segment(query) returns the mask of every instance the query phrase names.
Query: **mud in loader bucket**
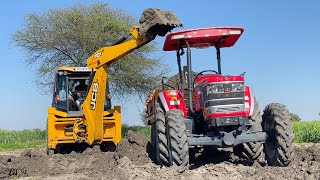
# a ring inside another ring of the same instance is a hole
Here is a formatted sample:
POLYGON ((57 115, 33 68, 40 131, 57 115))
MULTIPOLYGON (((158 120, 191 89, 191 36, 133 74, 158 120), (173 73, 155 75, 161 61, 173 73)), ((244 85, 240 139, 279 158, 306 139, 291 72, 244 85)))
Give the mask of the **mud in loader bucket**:
POLYGON ((165 36, 167 32, 169 32, 174 28, 178 27, 182 27, 182 23, 180 21, 176 16, 176 15, 169 11, 162 10, 154 8, 148 8, 143 11, 143 12, 140 18, 139 23, 140 23, 139 28, 139 34, 141 35, 150 34, 154 35, 165 36))

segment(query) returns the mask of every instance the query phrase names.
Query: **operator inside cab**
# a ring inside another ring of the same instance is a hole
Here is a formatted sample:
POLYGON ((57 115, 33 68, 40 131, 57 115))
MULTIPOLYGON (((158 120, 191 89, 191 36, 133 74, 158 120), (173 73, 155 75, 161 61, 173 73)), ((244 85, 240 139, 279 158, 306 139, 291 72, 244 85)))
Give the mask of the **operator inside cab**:
POLYGON ((89 80, 87 79, 70 79, 68 85, 69 83, 69 89, 71 90, 69 100, 69 110, 72 111, 81 111, 81 104, 84 102, 86 95, 88 87, 88 84, 89 80))
MULTIPOLYGON (((84 72, 72 72, 60 71, 57 73, 54 91, 54 97, 53 106, 57 108, 58 110, 66 112, 71 115, 75 113, 82 113, 81 105, 83 104, 85 99, 87 95, 88 89, 90 87, 89 83, 90 73, 92 71, 84 72)), ((109 88, 107 81, 106 96, 104 111, 105 110, 111 109, 111 102, 109 88)))

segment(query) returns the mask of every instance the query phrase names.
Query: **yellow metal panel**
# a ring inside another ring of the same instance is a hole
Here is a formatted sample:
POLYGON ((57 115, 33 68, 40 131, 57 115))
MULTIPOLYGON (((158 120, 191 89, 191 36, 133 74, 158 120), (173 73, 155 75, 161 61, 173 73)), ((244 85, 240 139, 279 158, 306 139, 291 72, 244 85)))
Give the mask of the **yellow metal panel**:
POLYGON ((59 71, 63 71, 74 72, 91 72, 91 70, 89 67, 88 70, 84 70, 82 69, 84 68, 88 68, 86 67, 72 67, 66 66, 62 66, 58 68, 59 71), (77 68, 81 68, 82 70, 77 70, 77 68))
POLYGON ((75 143, 72 132, 65 132, 65 127, 72 127, 74 123, 77 118, 69 118, 67 117, 67 113, 57 110, 53 107, 49 107, 48 110, 47 130, 48 135, 47 138, 47 147, 51 149, 56 149, 57 144, 66 143, 75 143), (65 116, 60 116, 63 115, 65 116))
POLYGON ((54 136, 55 132, 54 125, 55 116, 54 113, 55 109, 53 108, 48 108, 48 112, 47 127, 47 147, 50 148, 55 149, 56 145, 56 143, 54 141, 54 136))
POLYGON ((115 123, 114 121, 107 121, 107 122, 104 126, 104 131, 105 129, 104 136, 104 140, 105 138, 109 139, 115 137, 116 134, 115 123))
POLYGON ((97 68, 96 72, 94 77, 89 91, 87 97, 84 102, 82 106, 82 109, 86 120, 87 126, 87 135, 88 135, 87 139, 89 144, 93 144, 96 140, 97 143, 99 143, 102 141, 103 137, 103 121, 104 105, 106 94, 106 88, 107 70, 107 66, 105 63, 105 65, 97 68))
POLYGON ((62 111, 60 111, 53 107, 49 107, 48 110, 48 114, 52 114, 62 117, 67 117, 67 113, 62 111))
POLYGON ((115 127, 116 127, 115 129, 116 131, 114 139, 115 144, 117 144, 121 141, 122 135, 122 131, 121 126, 122 128, 121 123, 122 125, 121 118, 121 107, 119 106, 114 106, 115 114, 114 112, 115 120, 115 127))
POLYGON ((103 116, 108 116, 116 111, 114 109, 110 109, 106 111, 104 111, 103 116))

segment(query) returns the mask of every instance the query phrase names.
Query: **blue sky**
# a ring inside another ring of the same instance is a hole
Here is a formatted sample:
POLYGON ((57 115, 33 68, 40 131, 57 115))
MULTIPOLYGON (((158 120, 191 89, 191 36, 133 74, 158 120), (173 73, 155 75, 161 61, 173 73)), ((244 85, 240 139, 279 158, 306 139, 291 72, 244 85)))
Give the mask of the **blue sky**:
MULTIPOLYGON (((234 47, 222 50, 222 73, 227 74, 239 74, 246 72, 246 81, 253 89, 261 108, 272 102, 279 102, 287 105, 290 111, 300 115, 302 119, 307 120, 319 119, 320 105, 320 47, 319 42, 320 18, 320 1, 217 1, 213 0, 201 1, 178 1, 146 1, 121 1, 113 0, 108 2, 111 7, 123 9, 138 19, 145 8, 154 7, 173 11, 183 23, 184 27, 179 29, 187 29, 220 26, 242 26, 245 30, 242 36, 234 47)), ((0 31, 1 79, 0 97, 1 101, 0 108, 0 129, 16 129, 45 128, 47 113, 47 108, 51 103, 51 94, 43 95, 37 90, 34 81, 35 76, 32 68, 26 66, 23 62, 26 56, 23 51, 10 42, 11 35, 23 24, 25 14, 34 12, 39 13, 50 8, 63 8, 79 2, 90 3, 91 1, 54 0, 38 1, 21 1, 13 0, 2 3, 0 10, 0 22, 2 26, 0 31)), ((216 69, 215 52, 213 48, 201 50, 196 49, 192 51, 193 59, 193 67, 196 72, 206 69, 216 69)), ((142 124, 138 114, 143 110, 143 103, 130 102, 120 103, 123 107, 123 122, 129 124, 142 124)), ((176 73, 176 60, 173 52, 161 52, 164 38, 158 38, 159 50, 156 55, 164 55, 164 62, 172 66, 172 74, 176 73)), ((118 103, 114 101, 114 105, 118 103)))

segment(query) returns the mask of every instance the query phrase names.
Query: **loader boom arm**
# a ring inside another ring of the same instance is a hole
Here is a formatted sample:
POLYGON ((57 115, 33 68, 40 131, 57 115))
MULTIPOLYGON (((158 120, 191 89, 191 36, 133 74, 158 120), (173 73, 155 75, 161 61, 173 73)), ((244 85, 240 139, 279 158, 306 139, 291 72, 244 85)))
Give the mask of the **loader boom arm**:
POLYGON ((107 64, 108 65, 112 64, 112 63, 126 55, 146 44, 151 41, 155 38, 155 36, 149 35, 144 35, 146 36, 139 35, 139 27, 134 25, 131 29, 130 33, 133 38, 132 39, 119 44, 113 46, 109 46, 101 48, 88 58, 87 62, 87 66, 90 68, 94 68, 96 69, 107 64))
POLYGON ((134 26, 131 30, 132 39, 126 41, 122 43, 112 46, 104 47, 100 49, 88 58, 87 63, 88 67, 96 70, 93 78, 92 83, 87 96, 82 106, 82 110, 84 114, 86 122, 87 130, 87 140, 89 144, 99 143, 102 141, 104 132, 103 131, 103 120, 104 106, 106 94, 106 83, 108 76, 108 66, 122 57, 126 55, 153 40, 156 36, 143 36, 139 35, 138 26, 134 26))
MULTIPOLYGON (((146 8, 139 20, 139 26, 133 26, 130 31, 130 39, 124 38, 119 42, 112 46, 103 47, 90 56, 87 60, 87 66, 90 68, 95 69, 95 73, 86 98, 82 106, 82 109, 84 116, 86 128, 86 140, 88 144, 99 144, 103 140, 104 132, 104 125, 103 121, 104 115, 104 107, 108 74, 108 66, 119 59, 155 39, 156 35, 163 36, 176 27, 180 27, 183 25, 174 14, 168 11, 152 8, 146 8)), ((109 110, 109 114, 118 111, 120 114, 120 107, 109 110)))

